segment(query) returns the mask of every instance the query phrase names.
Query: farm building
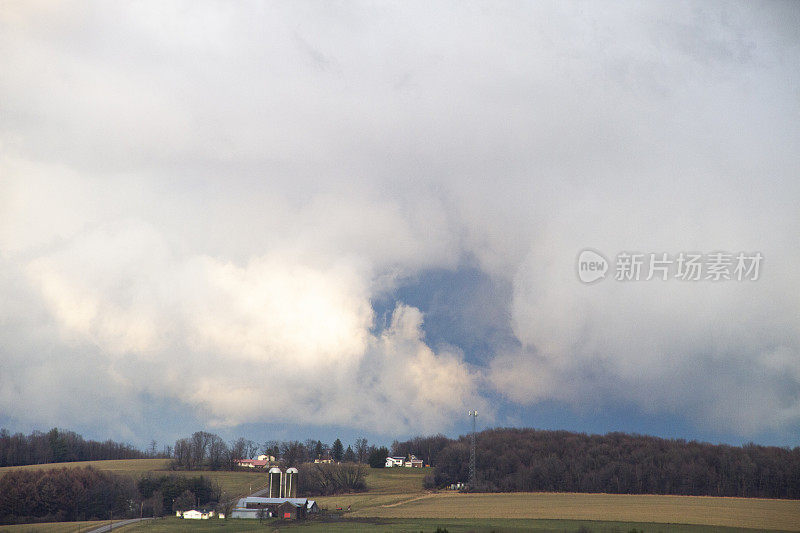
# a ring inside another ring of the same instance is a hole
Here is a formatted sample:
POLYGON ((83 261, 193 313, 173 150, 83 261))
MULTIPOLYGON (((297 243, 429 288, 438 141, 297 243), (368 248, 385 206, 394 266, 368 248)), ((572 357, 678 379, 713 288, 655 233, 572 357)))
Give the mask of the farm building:
POLYGON ((387 457, 386 460, 385 467, 388 468, 397 466, 398 467, 405 467, 422 468, 424 465, 422 460, 418 459, 413 455, 409 455, 408 458, 404 457, 387 457))
POLYGON ((208 519, 214 516, 214 511, 207 511, 190 510, 182 512, 181 516, 184 519, 208 519))
POLYGON ((305 504, 286 501, 275 508, 275 514, 278 518, 287 519, 304 519, 307 511, 305 504))
POLYGON ((267 459, 239 459, 236 464, 240 467, 251 468, 265 468, 270 465, 270 461, 267 459))
POLYGON ((387 457, 386 460, 385 467, 387 468, 391 467, 400 466, 400 467, 404 466, 405 458, 406 457, 387 457))
POLYGON ((422 468, 424 465, 422 460, 413 455, 409 455, 409 458, 405 461, 404 465, 405 467, 418 468, 422 468))
POLYGON ((319 507, 315 501, 304 498, 275 498, 253 497, 246 497, 239 500, 231 515, 232 518, 247 518, 254 519, 259 518, 259 511, 265 509, 268 517, 276 517, 296 519, 305 517, 307 513, 315 513, 319 511, 319 507), (286 517, 287 512, 290 516, 286 517))

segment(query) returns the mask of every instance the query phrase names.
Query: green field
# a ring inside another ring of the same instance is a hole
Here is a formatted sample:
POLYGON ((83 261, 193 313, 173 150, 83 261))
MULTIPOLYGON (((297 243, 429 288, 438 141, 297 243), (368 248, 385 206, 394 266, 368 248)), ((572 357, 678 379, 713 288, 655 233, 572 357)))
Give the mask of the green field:
POLYGON ((55 533, 72 533, 85 532, 107 524, 109 521, 85 521, 81 522, 68 522, 48 523, 30 524, 7 526, 0 526, 0 533, 36 533, 40 532, 55 533))
POLYGON ((262 522, 255 520, 219 520, 197 521, 181 520, 173 517, 123 528, 126 533, 209 532, 241 532, 260 531, 265 532, 284 531, 302 533, 334 533, 357 532, 433 533, 439 528, 445 529, 450 533, 520 533, 524 532, 545 533, 583 532, 604 533, 626 533, 634 529, 647 533, 753 533, 760 530, 714 526, 670 524, 658 524, 642 522, 616 522, 564 520, 508 519, 366 519, 310 520, 303 522, 292 522, 273 519, 262 522))
POLYGON ((375 494, 419 493, 424 491, 423 484, 424 476, 429 473, 433 473, 434 468, 385 468, 375 469, 367 468, 368 474, 366 479, 369 492, 375 494))

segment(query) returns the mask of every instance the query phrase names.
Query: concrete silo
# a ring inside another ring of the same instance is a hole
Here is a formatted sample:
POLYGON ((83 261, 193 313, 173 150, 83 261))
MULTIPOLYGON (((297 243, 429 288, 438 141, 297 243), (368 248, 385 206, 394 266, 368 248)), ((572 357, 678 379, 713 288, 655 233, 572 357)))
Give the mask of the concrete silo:
POLYGON ((276 467, 271 467, 268 473, 268 498, 280 498, 282 490, 283 474, 280 468, 276 467))
POLYGON ((298 469, 291 467, 286 470, 285 475, 285 480, 284 497, 291 498, 297 498, 298 469))

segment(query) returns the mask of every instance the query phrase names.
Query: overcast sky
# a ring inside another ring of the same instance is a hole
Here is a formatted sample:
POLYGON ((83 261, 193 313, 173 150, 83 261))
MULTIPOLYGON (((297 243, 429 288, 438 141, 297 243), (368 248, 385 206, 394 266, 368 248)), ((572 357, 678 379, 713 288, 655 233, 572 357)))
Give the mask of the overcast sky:
POLYGON ((798 445, 800 427, 800 4, 775 2, 46 2, 0 1, 0 424, 15 432, 63 426, 93 438, 169 442, 198 429, 257 438, 295 438, 369 435, 374 442, 435 431, 455 435, 467 429, 467 409, 478 409, 480 427, 518 425, 600 432, 619 430, 715 441, 798 445), (588 247, 613 261, 618 253, 759 252, 764 257, 757 281, 613 280, 584 284, 577 277, 576 257, 588 247))

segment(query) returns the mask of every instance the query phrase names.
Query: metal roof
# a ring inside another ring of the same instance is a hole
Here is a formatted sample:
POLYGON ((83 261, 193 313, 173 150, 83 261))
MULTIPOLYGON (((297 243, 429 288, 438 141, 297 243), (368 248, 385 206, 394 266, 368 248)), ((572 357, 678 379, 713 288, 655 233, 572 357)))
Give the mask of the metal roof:
POLYGON ((309 500, 306 498, 277 498, 255 497, 246 497, 238 500, 237 504, 237 508, 244 508, 248 502, 251 503, 266 504, 277 505, 288 502, 297 506, 305 506, 310 509, 315 504, 315 500, 309 500))

